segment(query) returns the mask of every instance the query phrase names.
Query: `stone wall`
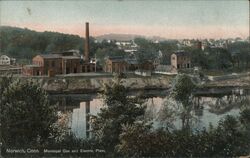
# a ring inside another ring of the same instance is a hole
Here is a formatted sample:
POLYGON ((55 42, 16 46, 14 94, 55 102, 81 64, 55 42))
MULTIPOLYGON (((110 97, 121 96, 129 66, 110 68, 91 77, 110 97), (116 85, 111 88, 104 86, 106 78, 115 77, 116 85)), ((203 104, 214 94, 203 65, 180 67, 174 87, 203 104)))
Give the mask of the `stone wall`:
MULTIPOLYGON (((113 78, 106 78, 48 78, 40 79, 40 83, 42 84, 42 87, 50 93, 95 93, 99 91, 105 83, 106 84, 111 85, 113 80, 113 78)), ((137 77, 122 79, 121 81, 122 85, 123 85, 131 90, 156 89, 166 89, 170 88, 170 83, 171 77, 165 76, 161 76, 163 77, 137 77)))

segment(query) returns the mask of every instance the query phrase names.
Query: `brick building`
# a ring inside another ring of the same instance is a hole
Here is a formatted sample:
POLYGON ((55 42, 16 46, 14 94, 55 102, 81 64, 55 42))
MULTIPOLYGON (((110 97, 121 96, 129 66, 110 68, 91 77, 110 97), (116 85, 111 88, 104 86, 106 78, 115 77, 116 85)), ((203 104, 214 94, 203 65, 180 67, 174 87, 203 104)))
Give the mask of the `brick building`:
POLYGON ((23 66, 22 70, 22 74, 26 76, 39 76, 44 75, 43 72, 43 70, 41 66, 37 65, 26 65, 24 66, 23 66))
POLYGON ((174 52, 171 56, 171 64, 174 68, 179 69, 187 68, 191 68, 191 58, 189 53, 188 52, 180 51, 176 51, 178 52, 174 52))
POLYGON ((105 72, 109 72, 113 73, 114 72, 119 73, 126 72, 127 68, 127 64, 124 59, 123 57, 109 57, 108 59, 107 57, 105 64, 105 69, 104 67, 105 72))
POLYGON ((131 59, 118 56, 116 57, 108 57, 106 60, 104 70, 105 72, 109 72, 113 73, 114 72, 118 73, 122 73, 130 71, 141 70, 149 70, 149 71, 153 70, 153 63, 150 61, 146 61, 142 63, 140 63, 135 59, 131 59))
POLYGON ((37 70, 38 70, 37 66, 41 67, 39 69, 40 72, 35 74, 44 75, 48 75, 49 70, 54 70, 52 71, 56 74, 61 74, 62 72, 62 60, 61 55, 57 54, 40 54, 42 55, 38 55, 33 58, 32 61, 33 66, 29 66, 28 68, 33 68, 37 70))
POLYGON ((42 75, 59 74, 81 73, 88 72, 93 72, 96 70, 95 67, 95 63, 90 62, 89 57, 89 25, 90 24, 86 23, 86 31, 85 46, 85 50, 84 57, 76 50, 71 50, 57 53, 47 54, 42 54, 35 56, 32 60, 32 65, 30 65, 24 66, 22 71, 24 75, 31 76, 38 75, 42 75))

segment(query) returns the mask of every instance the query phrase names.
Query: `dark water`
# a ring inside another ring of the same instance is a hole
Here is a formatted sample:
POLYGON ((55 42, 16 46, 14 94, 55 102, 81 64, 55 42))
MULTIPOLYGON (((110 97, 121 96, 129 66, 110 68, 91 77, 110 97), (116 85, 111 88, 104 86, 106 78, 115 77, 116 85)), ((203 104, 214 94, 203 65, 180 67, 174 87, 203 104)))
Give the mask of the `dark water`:
MULTIPOLYGON (((240 89, 238 90, 233 90, 232 93, 222 93, 214 95, 203 94, 195 96, 194 102, 196 106, 192 112, 192 129, 199 129, 208 127, 210 123, 215 126, 216 126, 219 120, 228 115, 238 116, 240 112, 240 105, 245 104, 249 105, 250 99, 249 91, 240 89)), ((67 114, 68 119, 68 127, 75 136, 79 138, 86 138, 92 135, 86 131, 88 131, 91 128, 88 123, 88 113, 94 115, 95 115, 99 112, 103 105, 103 102, 97 94, 88 95, 84 94, 76 94, 72 95, 50 95, 51 102, 58 103, 58 110, 62 113, 67 114)), ((175 102, 167 97, 167 93, 165 91, 155 92, 150 91, 148 92, 144 92, 148 98, 146 99, 144 104, 147 106, 146 115, 146 119, 153 122, 153 126, 157 128, 166 126, 166 124, 170 123, 176 128, 181 128, 181 121, 178 116, 174 116, 168 117, 171 121, 166 123, 164 120, 165 116, 168 111, 173 111, 177 114, 181 109, 179 105, 175 102)))

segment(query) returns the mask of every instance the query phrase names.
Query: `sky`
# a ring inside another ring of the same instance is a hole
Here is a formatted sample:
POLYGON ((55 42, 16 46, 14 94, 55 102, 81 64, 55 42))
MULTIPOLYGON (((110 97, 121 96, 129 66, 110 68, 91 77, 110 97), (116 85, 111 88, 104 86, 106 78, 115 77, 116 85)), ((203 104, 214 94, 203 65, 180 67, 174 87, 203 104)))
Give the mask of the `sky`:
POLYGON ((85 22, 90 22, 90 35, 95 36, 112 33, 127 34, 136 34, 150 36, 159 36, 171 39, 195 38, 199 39, 206 38, 223 38, 238 37, 245 38, 249 36, 249 4, 248 0, 172 0, 123 0, 79 0, 71 1, 67 0, 61 1, 52 0, 48 1, 10 1, 0 0, 0 25, 21 27, 39 31, 53 31, 79 35, 83 38, 85 31, 85 22))

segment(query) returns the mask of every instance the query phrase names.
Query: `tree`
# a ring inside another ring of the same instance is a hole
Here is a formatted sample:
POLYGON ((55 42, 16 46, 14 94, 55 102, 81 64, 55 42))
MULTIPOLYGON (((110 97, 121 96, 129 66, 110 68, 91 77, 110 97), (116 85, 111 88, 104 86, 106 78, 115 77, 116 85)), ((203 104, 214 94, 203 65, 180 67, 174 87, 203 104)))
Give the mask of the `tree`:
POLYGON ((42 145, 48 143, 55 136, 56 132, 53 128, 53 124, 57 121, 57 114, 54 106, 50 105, 45 90, 43 90, 41 86, 32 80, 22 81, 8 77, 3 77, 0 81, 0 88, 1 92, 0 97, 0 110, 1 129, 1 138, 5 147, 21 146, 28 145, 42 145))
POLYGON ((239 121, 240 119, 240 122, 242 126, 243 136, 245 137, 243 137, 245 141, 243 142, 246 142, 241 144, 245 146, 245 149, 248 149, 244 152, 250 153, 250 114, 249 116, 250 112, 250 108, 249 107, 241 111, 239 121))
POLYGON ((155 59, 157 54, 155 53, 157 53, 159 49, 157 48, 156 44, 155 44, 151 41, 147 40, 143 38, 137 38, 133 41, 139 46, 139 48, 137 52, 135 52, 136 58, 137 58, 139 63, 143 63, 147 60, 153 60, 155 59))
POLYGON ((182 127, 185 128, 189 128, 189 125, 190 113, 193 107, 192 104, 192 99, 193 95, 192 94, 196 86, 188 75, 184 74, 181 74, 177 75, 173 83, 173 87, 171 91, 171 96, 178 102, 182 105, 183 109, 181 116, 182 122, 182 127))
POLYGON ((174 51, 178 50, 178 41, 172 40, 168 40, 170 41, 163 41, 159 43, 159 49, 157 50, 161 50, 162 54, 161 60, 160 63, 166 65, 170 65, 171 63, 170 64, 171 58, 171 56, 174 51))
POLYGON ((100 43, 95 43, 93 47, 94 47, 93 49, 96 55, 96 57, 100 63, 100 65, 104 66, 105 62, 105 57, 120 56, 125 56, 126 54, 123 49, 118 49, 117 45, 113 42, 108 43, 108 42, 105 41, 105 40, 100 43))
POLYGON ((123 155, 127 156, 128 157, 166 157, 170 156, 171 150, 172 141, 170 137, 168 132, 161 130, 159 130, 155 131, 150 124, 148 124, 144 122, 136 122, 135 124, 131 125, 124 125, 122 129, 122 133, 120 135, 120 143, 117 147, 117 151, 123 155))
POLYGON ((237 63, 238 67, 243 68, 247 68, 249 67, 250 51, 250 43, 247 41, 242 42, 236 41, 238 42, 230 43, 228 46, 228 51, 232 54, 237 58, 237 63))
POLYGON ((132 125, 123 126, 123 130, 120 136, 120 143, 117 147, 118 151, 128 157, 237 157, 243 155, 248 155, 250 151, 249 150, 250 143, 246 132, 242 131, 239 127, 239 120, 235 117, 227 116, 220 120, 218 127, 196 131, 187 132, 185 129, 173 130, 170 131, 161 129, 156 130, 152 128, 152 126, 147 124, 143 122, 138 122, 132 125))
POLYGON ((193 49, 195 50, 191 50, 191 61, 192 65, 197 66, 199 66, 203 68, 204 69, 209 69, 209 63, 207 57, 207 55, 202 51, 198 49, 193 49))
POLYGON ((139 117, 144 115, 145 109, 144 107, 140 105, 136 99, 129 97, 127 93, 127 89, 123 86, 121 84, 121 78, 116 78, 116 79, 111 86, 110 86, 106 84, 101 94, 102 94, 102 98, 104 99, 104 106, 98 114, 97 116, 92 116, 92 128, 96 139, 103 143, 108 151, 114 152, 114 148, 119 142, 119 136, 122 130, 122 125, 125 124, 133 124, 138 118, 139 117))
MULTIPOLYGON (((39 32, 13 27, 1 26, 0 29, 0 34, 1 34, 0 38, 1 52, 16 58, 23 59, 31 58, 38 54, 42 54, 45 52, 56 52, 68 50, 73 49, 78 49, 83 50, 83 39, 78 36, 74 35, 70 35, 54 32, 39 32)), ((94 44, 91 39, 91 46, 96 44, 94 44)), ((91 49, 90 55, 93 56, 93 53, 91 49)))

